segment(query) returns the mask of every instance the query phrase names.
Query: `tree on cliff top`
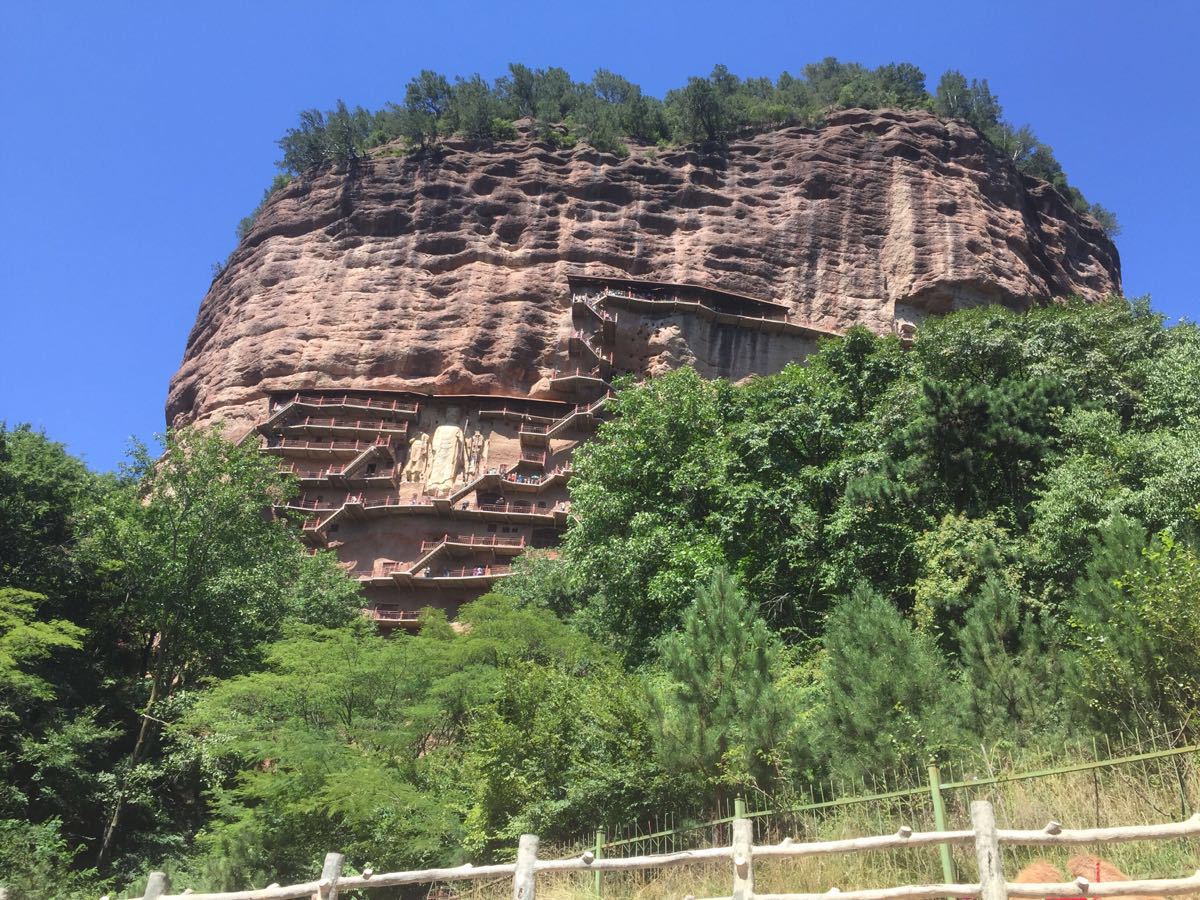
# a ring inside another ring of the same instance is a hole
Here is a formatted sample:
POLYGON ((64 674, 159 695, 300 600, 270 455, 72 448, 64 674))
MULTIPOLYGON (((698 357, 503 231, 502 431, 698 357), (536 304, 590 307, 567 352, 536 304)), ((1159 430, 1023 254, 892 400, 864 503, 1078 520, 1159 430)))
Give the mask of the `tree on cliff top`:
POLYGON ((444 76, 429 70, 422 70, 406 87, 404 109, 407 115, 406 134, 422 146, 437 143, 440 124, 451 108, 452 92, 450 84, 444 76))
POLYGON ((723 141, 742 129, 760 129, 789 124, 819 125, 831 110, 853 108, 931 109, 943 117, 967 119, 1025 173, 1051 182, 1078 211, 1092 215, 1109 234, 1117 234, 1116 216, 1099 205, 1088 203, 1078 189, 1070 185, 1050 146, 1038 140, 1028 125, 1020 128, 1001 120, 1001 107, 985 80, 968 80, 955 70, 943 74, 935 95, 928 93, 924 72, 912 63, 892 62, 872 69, 831 57, 804 66, 799 77, 784 72, 777 78, 740 78, 719 64, 706 76, 691 76, 685 86, 668 91, 662 101, 644 94, 637 85, 606 69, 597 70, 590 82, 575 82, 564 68, 535 69, 519 63, 510 63, 507 74, 490 83, 477 74, 449 82, 443 75, 425 69, 408 83, 403 106, 391 104, 372 114, 358 107, 351 112, 340 100, 332 112, 302 111, 298 128, 289 129, 279 143, 285 152, 279 166, 292 175, 329 163, 346 164, 368 149, 404 136, 415 146, 426 147, 447 130, 478 140, 508 139, 513 135, 512 120, 534 118, 536 135, 558 146, 571 146, 577 134, 597 149, 626 156, 628 138, 651 143, 723 141))

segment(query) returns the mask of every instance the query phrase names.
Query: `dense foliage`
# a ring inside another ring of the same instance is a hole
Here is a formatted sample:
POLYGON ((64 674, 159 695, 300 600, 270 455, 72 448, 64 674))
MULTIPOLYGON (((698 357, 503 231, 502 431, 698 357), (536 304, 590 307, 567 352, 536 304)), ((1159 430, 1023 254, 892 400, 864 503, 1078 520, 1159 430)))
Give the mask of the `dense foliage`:
MULTIPOLYGON (((1030 126, 1017 127, 1002 118, 1002 107, 985 80, 968 80, 957 70, 943 74, 934 93, 927 91, 925 73, 910 63, 886 64, 873 69, 828 58, 802 67, 798 76, 784 72, 777 78, 740 78, 719 64, 708 76, 693 77, 661 99, 645 94, 639 86, 606 69, 598 70, 590 81, 577 82, 562 68, 533 69, 518 63, 510 64, 507 74, 489 83, 478 75, 452 80, 425 69, 407 84, 403 100, 374 112, 339 101, 333 111, 307 110, 281 140, 280 170, 292 176, 329 163, 351 167, 371 149, 402 139, 412 148, 426 149, 453 133, 478 141, 512 139, 516 120, 531 119, 536 135, 555 147, 570 146, 581 140, 600 151, 628 155, 627 140, 643 146, 725 141, 738 133, 795 124, 818 126, 831 110, 851 108, 928 109, 943 117, 968 120, 1025 174, 1051 182, 1081 211, 1092 214, 1111 235, 1119 232, 1112 212, 1089 202, 1067 179, 1050 146, 1038 140, 1030 126)), ((253 214, 239 226, 239 238, 253 221, 253 214)))
POLYGON ((97 476, 57 445, 27 427, 0 428, 0 649, 0 770, 5 788, 0 797, 0 855, 10 896, 44 897, 47 878, 56 877, 60 897, 69 895, 99 868, 110 876, 140 871, 146 858, 175 852, 207 815, 201 792, 213 765, 199 753, 176 751, 160 732, 184 715, 207 680, 261 667, 265 645, 291 621, 337 626, 357 619, 358 589, 327 556, 309 557, 284 523, 263 518, 265 506, 294 490, 256 450, 228 444, 217 432, 173 434, 160 458, 137 446, 121 476, 97 476))
POLYGON ((619 393, 616 416, 577 454, 572 496, 575 521, 559 559, 536 561, 506 590, 556 611, 619 651, 631 667, 671 658, 675 629, 689 634, 697 589, 713 573, 732 569, 754 607, 787 643, 804 650, 814 686, 810 741, 783 754, 849 769, 909 762, 1016 735, 1047 737, 1070 728, 1187 723, 1200 675, 1184 657, 1196 636, 1195 531, 1200 499, 1200 406, 1193 388, 1200 365, 1200 333, 1192 324, 1169 328, 1142 303, 1056 304, 1020 315, 995 307, 960 312, 929 324, 912 350, 859 329, 825 346, 805 364, 737 387, 680 370, 619 393))
POLYGON ((292 488, 253 452, 211 434, 175 434, 161 459, 138 450, 122 476, 96 476, 43 436, 21 427, 0 437, 0 665, 0 853, 13 897, 35 896, 54 877, 63 896, 89 895, 165 865, 188 887, 239 887, 310 877, 329 848, 345 851, 352 867, 398 868, 492 859, 528 830, 558 842, 653 811, 703 817, 736 791, 802 792, 819 780, 1013 747, 1037 750, 1075 737, 1153 725, 1195 736, 1200 671, 1193 648, 1200 639, 1200 328, 1165 325, 1144 303, 1051 305, 1020 315, 998 308, 970 309, 927 324, 912 349, 859 329, 825 344, 804 364, 736 386, 681 370, 619 391, 613 416, 577 454, 572 523, 559 556, 527 556, 500 592, 463 607, 456 627, 429 609, 418 633, 381 639, 355 613, 356 589, 325 556, 310 557, 262 508, 292 488))

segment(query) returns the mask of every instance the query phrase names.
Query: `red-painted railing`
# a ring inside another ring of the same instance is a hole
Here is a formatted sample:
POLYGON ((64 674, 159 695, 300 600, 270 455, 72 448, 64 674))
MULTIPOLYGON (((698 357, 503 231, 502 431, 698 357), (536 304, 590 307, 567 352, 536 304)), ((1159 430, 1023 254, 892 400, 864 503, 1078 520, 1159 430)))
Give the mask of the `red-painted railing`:
POLYGON ((382 419, 365 420, 359 419, 351 420, 334 417, 321 417, 307 416, 300 420, 288 423, 282 427, 293 428, 303 427, 326 428, 341 428, 376 431, 407 431, 408 424, 406 421, 382 419))
POLYGON ((370 608, 365 611, 368 616, 378 622, 393 622, 397 623, 416 622, 419 620, 419 612, 415 610, 407 610, 370 608))
POLYGON ((573 409, 553 422, 548 424, 522 423, 519 428, 520 433, 544 435, 556 429, 577 415, 587 415, 593 413, 610 399, 612 393, 607 394, 588 404, 576 404, 573 409))
POLYGON ((567 465, 560 465, 549 473, 521 474, 509 471, 504 474, 503 479, 506 483, 539 485, 558 475, 570 474, 573 470, 567 465))
MULTIPOLYGON (((314 468, 306 468, 298 466, 293 463, 280 466, 280 474, 291 474, 301 479, 308 480, 320 480, 335 476, 341 476, 346 470, 347 466, 333 466, 314 468)), ((394 474, 394 467, 389 466, 372 472, 364 471, 360 477, 365 478, 392 478, 394 474)))
POLYGON ((393 446, 392 438, 382 436, 372 441, 355 440, 351 441, 313 441, 273 436, 268 438, 266 446, 269 448, 315 450, 325 451, 346 450, 362 451, 375 446, 389 448, 393 446))
POLYGON ((333 467, 327 468, 306 468, 300 467, 293 463, 288 463, 279 467, 280 474, 291 474, 302 479, 319 479, 327 477, 331 473, 333 467))
POLYGON ((616 316, 604 310, 599 307, 599 296, 594 298, 580 295, 577 299, 581 300, 588 309, 599 318, 605 321, 616 322, 616 316))
POLYGON ((301 498, 286 501, 278 505, 283 507, 290 508, 313 510, 326 510, 331 511, 337 508, 339 504, 334 503, 320 499, 309 500, 301 498))
POLYGON ((479 503, 472 506, 464 506, 463 509, 473 509, 485 512, 500 513, 549 515, 554 511, 566 507, 562 505, 567 501, 562 501, 553 508, 535 506, 532 502, 506 502, 493 503, 479 503))
POLYGON ((349 406, 410 413, 416 413, 419 409, 419 404, 412 402, 405 402, 397 399, 385 400, 384 399, 355 397, 350 395, 334 396, 317 395, 298 393, 287 399, 280 401, 276 404, 276 409, 291 403, 298 403, 314 406, 349 406))
POLYGON ((386 496, 367 500, 360 500, 365 509, 388 507, 415 506, 432 506, 432 499, 425 497, 410 497, 404 498, 397 496, 386 496))
POLYGON ((600 369, 598 366, 588 370, 584 370, 580 368, 576 368, 572 370, 562 370, 556 368, 552 376, 552 380, 561 379, 571 377, 582 377, 600 379, 601 377, 600 369))
POLYGON ((482 565, 434 570, 428 570, 429 574, 418 577, 435 579, 444 578, 490 577, 507 575, 511 573, 511 565, 482 565))
POLYGON ((462 535, 452 536, 446 535, 439 539, 431 541, 422 541, 421 548, 422 554, 445 544, 451 544, 478 547, 512 547, 521 548, 525 546, 525 537, 503 537, 495 535, 462 535))

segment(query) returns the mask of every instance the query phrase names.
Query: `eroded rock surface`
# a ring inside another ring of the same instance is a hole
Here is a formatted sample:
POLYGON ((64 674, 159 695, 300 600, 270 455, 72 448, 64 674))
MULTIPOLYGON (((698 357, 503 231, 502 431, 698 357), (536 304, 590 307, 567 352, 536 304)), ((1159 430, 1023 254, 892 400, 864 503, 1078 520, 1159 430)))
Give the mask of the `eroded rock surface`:
POLYGON ((167 401, 168 423, 227 421, 235 438, 264 416, 266 392, 316 387, 480 394, 551 396, 549 376, 563 362, 572 320, 566 275, 625 276, 702 285, 787 303, 796 319, 830 331, 862 323, 880 332, 890 330, 897 317, 913 320, 955 307, 994 302, 1018 307, 1075 293, 1094 300, 1121 288, 1118 253, 1094 222, 1074 212, 1049 185, 1025 178, 970 127, 922 113, 846 111, 821 129, 786 128, 735 141, 723 152, 637 148, 624 160, 583 147, 559 152, 526 138, 484 149, 452 141, 436 159, 379 155, 346 174, 330 172, 298 180, 275 196, 205 297, 167 401))

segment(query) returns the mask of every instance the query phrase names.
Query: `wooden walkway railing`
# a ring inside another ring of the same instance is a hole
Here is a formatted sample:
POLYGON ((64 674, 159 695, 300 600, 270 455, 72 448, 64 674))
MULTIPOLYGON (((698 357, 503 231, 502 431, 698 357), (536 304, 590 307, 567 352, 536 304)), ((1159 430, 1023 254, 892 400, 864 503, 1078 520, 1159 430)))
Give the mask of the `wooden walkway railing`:
POLYGON ((972 830, 915 832, 906 825, 893 834, 820 842, 797 842, 787 839, 778 844, 754 846, 751 819, 734 819, 731 845, 641 857, 599 858, 591 851, 566 859, 538 859, 538 836, 522 835, 515 863, 447 868, 376 874, 367 869, 360 875, 342 876, 342 855, 329 853, 319 879, 308 883, 233 892, 170 894, 168 880, 162 872, 151 873, 143 900, 336 900, 340 891, 511 877, 513 900, 534 900, 539 876, 553 873, 633 871, 673 867, 699 862, 727 860, 731 865, 731 893, 711 900, 839 900, 935 900, 946 897, 997 900, 1050 897, 1061 900, 1154 895, 1163 897, 1200 892, 1200 870, 1186 877, 1093 883, 1082 877, 1066 883, 1011 883, 1004 875, 1001 850, 1003 846, 1053 846, 1175 839, 1200 836, 1200 813, 1179 823, 1070 830, 1053 821, 1040 830, 998 830, 991 803, 977 800, 971 804, 972 830), (833 887, 826 893, 755 893, 753 868, 755 860, 805 857, 925 846, 974 844, 978 873, 978 882, 915 885, 843 891, 833 887))

